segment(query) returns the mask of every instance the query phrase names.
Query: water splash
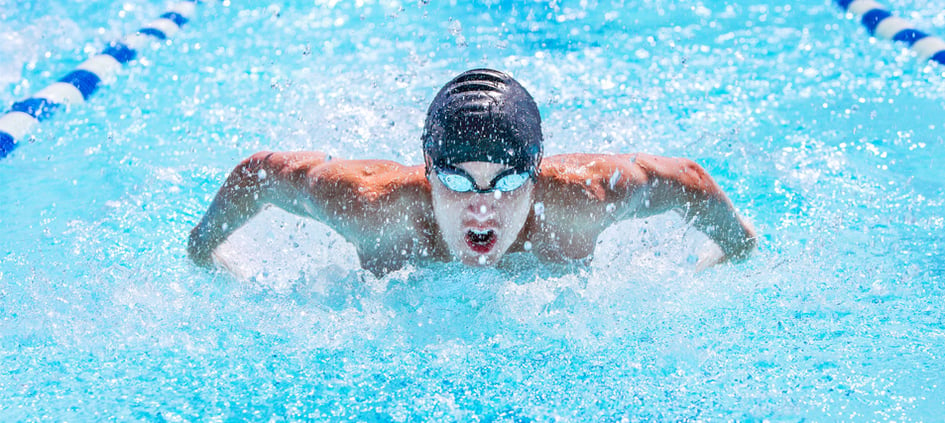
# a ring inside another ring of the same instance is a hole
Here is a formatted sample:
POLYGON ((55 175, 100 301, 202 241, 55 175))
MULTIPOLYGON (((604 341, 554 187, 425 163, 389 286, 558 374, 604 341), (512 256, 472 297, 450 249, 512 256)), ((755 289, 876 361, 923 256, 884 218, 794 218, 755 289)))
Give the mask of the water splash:
MULTIPOLYGON (((935 420, 943 406, 940 379, 945 340, 942 228, 941 122, 943 76, 879 46, 849 45, 845 37, 823 38, 823 28, 844 32, 832 6, 689 5, 666 1, 567 4, 491 2, 430 6, 364 1, 315 7, 295 1, 256 7, 210 6, 201 31, 183 33, 156 56, 98 99, 34 134, 34 145, 0 163, 0 222, 7 231, 0 241, 0 354, 5 365, 0 395, 5 420, 86 419, 92 411, 121 419, 311 419, 416 420, 539 419, 592 420, 845 419, 860 415, 907 421, 935 420), (749 262, 695 272, 693 260, 706 240, 673 215, 619 224, 602 235, 592 264, 557 270, 515 256, 498 268, 475 270, 454 263, 408 268, 378 280, 359 269, 353 247, 322 226, 270 210, 222 249, 237 274, 197 269, 186 258, 185 237, 233 165, 256 150, 319 149, 346 158, 378 157, 420 164, 419 135, 426 106, 442 82, 463 69, 479 65, 504 68, 523 81, 542 107, 548 154, 578 151, 630 153, 636 151, 691 157, 702 163, 762 232, 761 248, 749 262), (462 22, 463 49, 450 31, 450 16, 462 22)), ((73 34, 78 47, 99 37, 92 15, 28 20, 46 32, 66 21, 92 33, 73 34)), ((934 9, 916 5, 915 21, 938 19, 934 9)), ((29 63, 36 54, 23 43, 10 54, 29 63)), ((6 85, 0 98, 15 99, 22 81, 6 85)), ((1 25, 25 34, 18 14, 1 25)), ((10 78, 43 79, 38 68, 10 78)), ((79 7, 59 0, 51 11, 79 7)))

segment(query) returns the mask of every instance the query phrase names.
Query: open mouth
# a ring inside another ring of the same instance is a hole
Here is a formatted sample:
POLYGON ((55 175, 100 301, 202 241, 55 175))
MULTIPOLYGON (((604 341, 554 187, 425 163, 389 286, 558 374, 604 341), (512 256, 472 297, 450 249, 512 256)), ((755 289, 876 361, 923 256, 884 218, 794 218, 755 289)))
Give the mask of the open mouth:
POLYGON ((466 232, 466 241, 470 248, 477 253, 482 254, 488 253, 494 246, 497 240, 497 237, 494 230, 485 230, 471 229, 466 232))

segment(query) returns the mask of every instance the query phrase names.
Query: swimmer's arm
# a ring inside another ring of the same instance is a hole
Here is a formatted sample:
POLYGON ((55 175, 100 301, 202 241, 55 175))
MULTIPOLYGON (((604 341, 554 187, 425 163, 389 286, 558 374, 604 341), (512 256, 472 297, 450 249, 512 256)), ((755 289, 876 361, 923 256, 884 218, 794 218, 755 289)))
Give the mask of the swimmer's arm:
POLYGON ((260 152, 244 160, 232 171, 208 208, 206 213, 196 227, 192 229, 188 242, 188 252, 192 260, 199 265, 209 267, 212 263, 212 251, 234 232, 262 210, 266 204, 272 204, 296 214, 306 215, 304 191, 297 188, 305 184, 308 172, 326 162, 329 158, 325 153, 310 152, 276 153, 260 152))
POLYGON ((681 212, 685 220, 704 233, 720 247, 725 255, 721 261, 744 259, 756 248, 757 234, 751 223, 739 216, 733 204, 707 172, 699 164, 687 159, 663 157, 641 154, 613 156, 623 162, 618 166, 626 171, 627 178, 622 178, 616 189, 625 193, 628 200, 632 197, 635 201, 624 201, 626 217, 644 217, 672 210, 681 212))

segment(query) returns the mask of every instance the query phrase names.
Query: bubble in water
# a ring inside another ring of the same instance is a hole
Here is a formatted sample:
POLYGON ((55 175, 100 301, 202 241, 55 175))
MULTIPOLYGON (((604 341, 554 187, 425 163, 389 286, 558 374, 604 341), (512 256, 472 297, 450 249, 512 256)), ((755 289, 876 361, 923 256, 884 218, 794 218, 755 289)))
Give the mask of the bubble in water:
POLYGON ((485 265, 487 260, 486 256, 482 255, 483 256, 479 256, 478 261, 480 265, 485 265))
POLYGON ((461 35, 462 31, 462 26, 461 22, 455 19, 451 19, 448 30, 449 30, 450 35, 457 36, 461 35))
POLYGON ((451 35, 455 37, 457 47, 466 47, 467 43, 466 39, 462 34, 463 29, 462 25, 459 21, 454 19, 450 22, 448 31, 451 35))

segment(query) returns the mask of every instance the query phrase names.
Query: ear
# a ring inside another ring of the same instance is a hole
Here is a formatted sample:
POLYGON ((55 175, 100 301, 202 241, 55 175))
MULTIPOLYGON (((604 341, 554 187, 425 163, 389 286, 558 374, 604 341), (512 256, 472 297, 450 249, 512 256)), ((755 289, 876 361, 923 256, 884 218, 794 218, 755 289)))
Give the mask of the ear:
POLYGON ((431 187, 438 183, 441 183, 438 179, 435 174, 436 173, 432 171, 432 167, 427 167, 425 171, 425 176, 427 180, 431 187))
POLYGON ((424 154, 425 175, 429 178, 431 177, 433 167, 432 160, 427 154, 424 154))

